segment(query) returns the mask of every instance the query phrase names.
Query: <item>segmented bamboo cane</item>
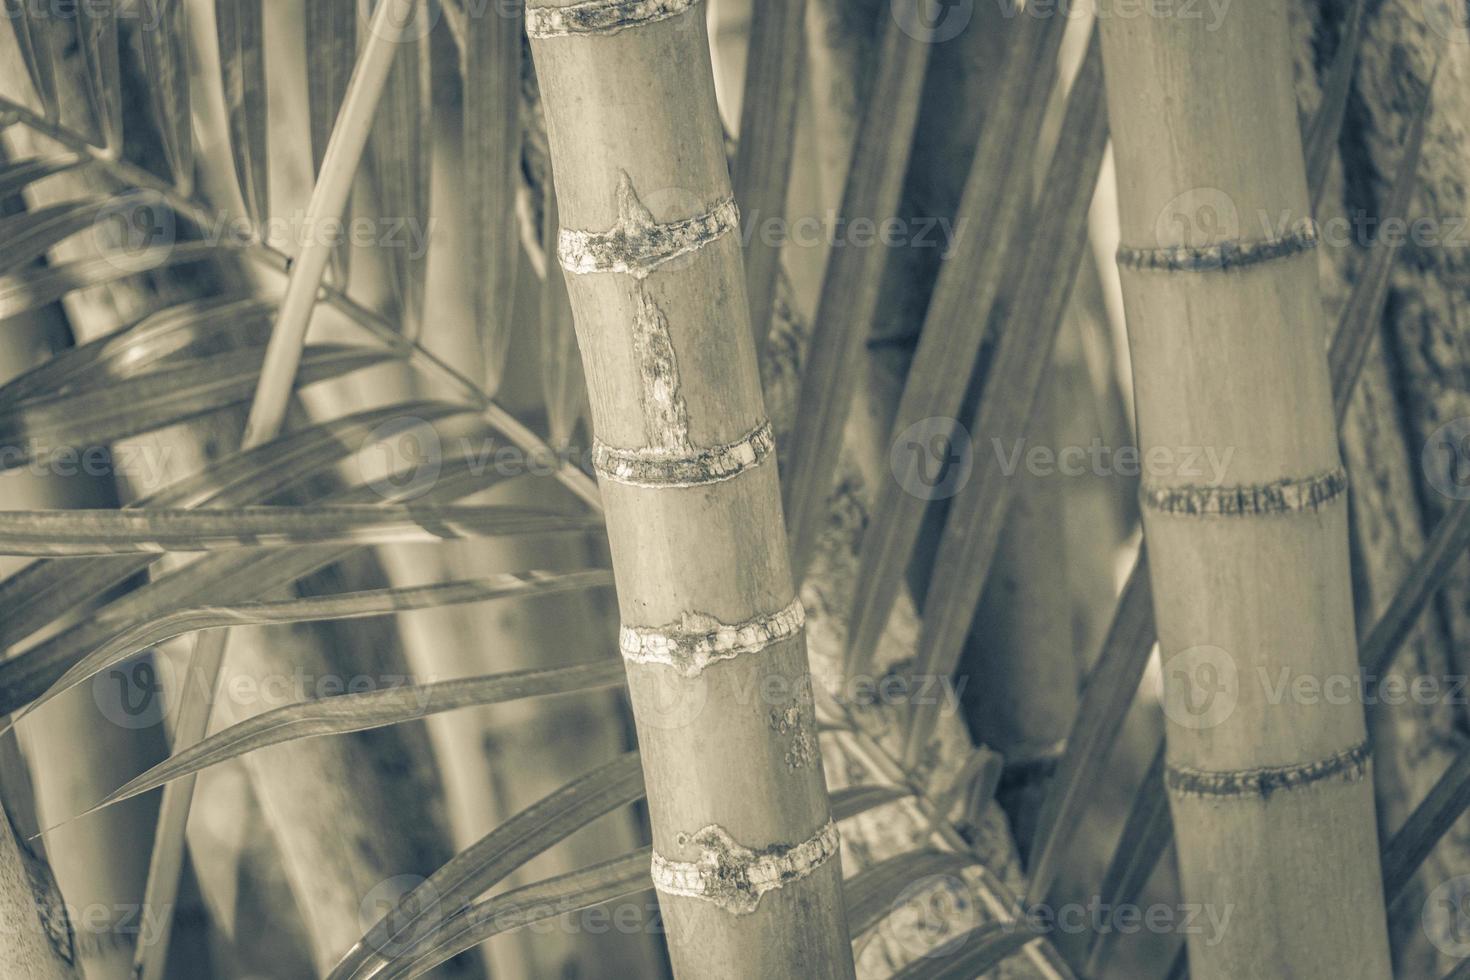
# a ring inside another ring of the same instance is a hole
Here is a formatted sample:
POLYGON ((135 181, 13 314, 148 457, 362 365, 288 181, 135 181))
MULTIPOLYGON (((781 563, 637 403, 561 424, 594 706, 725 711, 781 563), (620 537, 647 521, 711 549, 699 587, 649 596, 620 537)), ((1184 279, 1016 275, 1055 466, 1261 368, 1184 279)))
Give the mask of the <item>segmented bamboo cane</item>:
POLYGON ((1166 683, 1167 775, 1185 899, 1228 921, 1219 936, 1190 935, 1190 975, 1198 980, 1254 976, 1386 977, 1390 974, 1362 703, 1320 694, 1357 677, 1348 568, 1346 486, 1334 430, 1321 307, 1284 4, 1239 4, 1217 21, 1162 15, 1104 19, 1102 29, 1119 183, 1122 242, 1119 257, 1133 358, 1141 446, 1146 466, 1142 500, 1166 683), (1184 469, 1189 446, 1231 453, 1223 482, 1208 485, 1184 469))
POLYGON ((566 273, 593 409, 598 469, 624 626, 622 642, 648 788, 654 840, 653 869, 675 972, 682 977, 851 977, 853 972, 842 903, 836 830, 830 822, 804 650, 801 609, 793 594, 769 424, 764 414, 747 309, 735 210, 715 103, 703 9, 691 0, 590 0, 529 6, 526 18, 545 106, 561 218, 560 263, 566 273))

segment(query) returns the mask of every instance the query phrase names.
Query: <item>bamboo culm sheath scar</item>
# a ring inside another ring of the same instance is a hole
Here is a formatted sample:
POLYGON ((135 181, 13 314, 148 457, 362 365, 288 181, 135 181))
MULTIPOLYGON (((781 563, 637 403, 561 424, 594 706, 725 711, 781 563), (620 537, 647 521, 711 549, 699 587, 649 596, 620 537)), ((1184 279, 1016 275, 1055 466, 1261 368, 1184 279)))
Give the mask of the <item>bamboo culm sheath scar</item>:
POLYGON ((1362 703, 1274 699, 1263 680, 1280 674, 1357 677, 1347 538, 1347 480, 1340 461, 1325 351, 1325 332, 1290 55, 1285 4, 1238 4, 1217 25, 1180 17, 1111 18, 1101 26, 1119 183, 1121 246, 1118 254, 1133 362, 1141 453, 1157 447, 1203 446, 1232 453, 1223 484, 1206 486, 1166 473, 1151 473, 1141 492, 1165 685, 1168 787, 1185 901, 1230 918, 1217 942, 1189 936, 1189 975, 1196 980, 1274 977, 1386 978, 1390 971, 1372 786, 1362 703))
POLYGON ((568 284, 587 379, 595 433, 593 458, 601 486, 623 624, 621 639, 646 779, 653 834, 653 872, 675 972, 681 977, 822 978, 854 975, 841 897, 837 831, 830 821, 805 657, 801 607, 794 599, 770 428, 765 416, 747 310, 736 214, 714 94, 703 7, 688 0, 600 1, 528 7, 527 25, 544 100, 562 230, 557 257, 568 284))

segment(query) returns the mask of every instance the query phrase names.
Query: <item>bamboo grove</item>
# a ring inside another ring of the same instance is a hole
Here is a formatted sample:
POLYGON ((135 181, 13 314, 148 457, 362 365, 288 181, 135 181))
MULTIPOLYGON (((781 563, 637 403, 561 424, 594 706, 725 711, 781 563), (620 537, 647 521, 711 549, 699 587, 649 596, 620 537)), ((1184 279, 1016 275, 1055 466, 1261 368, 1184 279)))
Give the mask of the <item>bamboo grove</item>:
POLYGON ((911 0, 6 0, 0 45, 0 979, 328 977, 1030 978, 1468 977, 1470 716, 1453 695, 1469 633, 1463 246, 1454 230, 1470 199, 1470 45, 1460 0, 1078 3, 911 0))

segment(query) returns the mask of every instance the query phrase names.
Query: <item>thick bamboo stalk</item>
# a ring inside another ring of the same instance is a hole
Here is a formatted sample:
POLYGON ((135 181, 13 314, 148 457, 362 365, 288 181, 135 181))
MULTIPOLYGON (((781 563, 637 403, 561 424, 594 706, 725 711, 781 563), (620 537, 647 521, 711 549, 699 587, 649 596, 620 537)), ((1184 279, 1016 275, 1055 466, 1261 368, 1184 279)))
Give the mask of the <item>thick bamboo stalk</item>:
POLYGON ((618 587, 624 653, 649 793, 655 852, 653 870, 676 974, 705 977, 852 977, 835 828, 830 822, 804 650, 802 606, 794 600, 769 423, 765 420, 748 317, 734 208, 715 103, 703 11, 689 0, 597 1, 527 8, 527 23, 544 99, 562 223, 560 260, 567 277, 592 402, 598 470, 618 587))
POLYGON ((1198 980, 1254 976, 1385 977, 1390 975, 1363 709, 1357 699, 1299 696, 1301 676, 1331 691, 1334 678, 1357 678, 1347 548, 1346 478, 1339 459, 1323 340, 1324 328, 1283 4, 1239 4, 1218 20, 1163 16, 1104 19, 1102 27, 1118 172, 1122 241, 1119 256, 1132 352, 1142 458, 1179 463, 1146 467, 1142 498, 1166 682, 1167 774, 1185 899, 1230 920, 1216 943, 1190 935, 1190 975, 1198 980), (1189 446, 1232 453, 1223 481, 1207 483, 1182 462, 1189 446))

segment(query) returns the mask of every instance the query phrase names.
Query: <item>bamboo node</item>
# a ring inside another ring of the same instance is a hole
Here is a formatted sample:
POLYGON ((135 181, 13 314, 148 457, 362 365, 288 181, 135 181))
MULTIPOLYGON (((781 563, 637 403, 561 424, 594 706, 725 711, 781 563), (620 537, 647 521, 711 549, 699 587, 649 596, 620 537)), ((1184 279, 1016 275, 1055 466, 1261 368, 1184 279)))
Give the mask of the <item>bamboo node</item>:
POLYGON ((706 213, 665 223, 658 223, 639 198, 626 171, 621 171, 617 190, 619 217, 611 229, 601 232, 562 228, 559 233, 558 254, 560 263, 567 272, 579 275, 610 272, 627 274, 643 280, 662 264, 696 251, 739 228, 739 211, 732 197, 727 197, 706 213))
POLYGON ((1316 248, 1320 239, 1314 220, 1306 219, 1286 234, 1278 237, 1252 241, 1236 240, 1201 246, 1180 245, 1155 248, 1143 248, 1121 245, 1115 255, 1119 267, 1145 271, 1179 271, 1192 272, 1240 268, 1301 253, 1316 248))
POLYGON ((697 846, 702 853, 695 862, 670 861, 654 851, 652 858, 651 875, 655 887, 660 893, 706 900, 738 916, 754 912, 764 894, 810 875, 839 851, 840 839, 836 824, 830 820, 815 836, 794 845, 776 844, 757 851, 739 844, 721 826, 711 824, 692 834, 680 834, 677 839, 681 846, 697 846))
POLYGON ((1286 478, 1268 484, 1224 486, 1200 485, 1159 486, 1144 485, 1140 490, 1140 502, 1147 509, 1166 514, 1190 516, 1223 517, 1282 514, 1317 511, 1345 495, 1349 482, 1345 469, 1339 468, 1304 478, 1286 478))
POLYGON ((596 472, 603 478, 625 485, 647 488, 696 487, 729 480, 761 464, 774 450, 774 438, 771 423, 766 419, 734 442, 705 448, 673 447, 617 448, 593 439, 592 463, 596 472))
POLYGON ((1296 789, 1325 779, 1338 778, 1348 782, 1357 782, 1367 775, 1371 762, 1371 750, 1365 742, 1325 759, 1292 765, 1225 771, 1206 771, 1183 766, 1168 765, 1165 774, 1166 787, 1175 795, 1205 797, 1257 797, 1267 800, 1275 791, 1296 789))
POLYGON ((701 0, 586 0, 566 6, 527 6, 525 13, 526 30, 529 38, 538 39, 579 35, 604 35, 678 16, 695 6, 701 0))
POLYGON ((799 599, 793 599, 791 603, 775 613, 762 614, 740 623, 726 624, 707 614, 696 612, 683 612, 679 622, 660 627, 623 626, 620 631, 620 649, 625 660, 642 664, 660 664, 671 667, 685 677, 694 678, 713 663, 760 651, 776 643, 800 634, 805 622, 804 609, 799 599))

